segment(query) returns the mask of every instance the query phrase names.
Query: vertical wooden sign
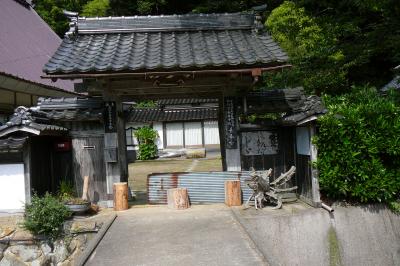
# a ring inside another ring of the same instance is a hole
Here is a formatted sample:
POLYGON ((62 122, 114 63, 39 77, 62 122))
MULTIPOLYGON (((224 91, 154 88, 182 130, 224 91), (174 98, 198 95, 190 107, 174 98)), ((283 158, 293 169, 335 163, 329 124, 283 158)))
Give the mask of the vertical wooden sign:
POLYGON ((238 144, 237 141, 237 126, 236 109, 236 105, 235 98, 230 97, 228 98, 224 98, 224 117, 225 137, 225 141, 226 149, 237 149, 238 144))
POLYGON ((112 133, 117 132, 116 123, 116 103, 112 101, 106 101, 108 102, 104 102, 104 121, 105 133, 112 133))

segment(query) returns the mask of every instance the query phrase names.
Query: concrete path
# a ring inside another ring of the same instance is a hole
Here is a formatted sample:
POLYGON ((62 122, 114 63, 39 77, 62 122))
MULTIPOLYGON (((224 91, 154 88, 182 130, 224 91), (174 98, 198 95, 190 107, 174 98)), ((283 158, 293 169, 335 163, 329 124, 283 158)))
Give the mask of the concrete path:
POLYGON ((170 210, 166 207, 135 208, 119 213, 117 218, 92 255, 86 265, 94 265, 98 266, 105 265, 164 265, 221 265, 249 265, 253 266, 260 265, 266 265, 264 258, 258 251, 239 223, 235 219, 231 210, 222 205, 207 205, 205 206, 194 206, 188 210, 180 211, 170 210))

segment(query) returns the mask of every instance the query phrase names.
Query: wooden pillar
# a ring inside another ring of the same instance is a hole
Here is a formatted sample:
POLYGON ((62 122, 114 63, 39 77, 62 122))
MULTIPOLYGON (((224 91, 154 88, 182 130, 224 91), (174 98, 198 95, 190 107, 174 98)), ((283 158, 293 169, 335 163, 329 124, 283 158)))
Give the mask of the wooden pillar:
POLYGON ((314 121, 310 125, 310 148, 311 172, 312 198, 313 204, 317 207, 321 204, 320 195, 319 183, 318 176, 318 170, 312 166, 312 163, 316 161, 317 159, 317 147, 312 143, 312 139, 316 134, 316 126, 314 121))
POLYGON ((31 142, 29 137, 24 145, 23 150, 23 151, 24 173, 25 194, 25 203, 29 204, 31 201, 32 184, 31 179, 31 142))
POLYGON ((172 189, 168 189, 167 192, 167 197, 168 207, 172 209, 175 209, 180 210, 189 208, 190 204, 189 203, 188 192, 186 188, 174 188, 172 189))
POLYGON ((114 210, 117 211, 127 210, 129 208, 128 203, 128 184, 125 182, 121 182, 123 183, 117 183, 113 184, 114 204, 114 210))
POLYGON ((239 123, 238 119, 236 98, 231 97, 225 97, 223 103, 223 125, 224 147, 224 158, 227 171, 241 171, 240 143, 238 131, 239 123))
POLYGON ((222 97, 218 99, 218 124, 220 143, 221 157, 222 161, 222 165, 223 171, 227 171, 226 158, 225 160, 226 156, 225 151, 226 151, 225 146, 225 138, 224 133, 225 135, 224 124, 224 102, 223 97, 222 97))
POLYGON ((225 204, 228 206, 241 206, 242 201, 241 196, 241 191, 240 180, 228 180, 226 181, 225 182, 225 204))
POLYGON ((127 182, 128 178, 128 168, 126 156, 126 144, 125 123, 123 113, 122 103, 116 93, 110 90, 105 87, 103 92, 104 106, 104 156, 106 167, 107 193, 112 195, 113 191, 113 184, 120 182, 127 182))

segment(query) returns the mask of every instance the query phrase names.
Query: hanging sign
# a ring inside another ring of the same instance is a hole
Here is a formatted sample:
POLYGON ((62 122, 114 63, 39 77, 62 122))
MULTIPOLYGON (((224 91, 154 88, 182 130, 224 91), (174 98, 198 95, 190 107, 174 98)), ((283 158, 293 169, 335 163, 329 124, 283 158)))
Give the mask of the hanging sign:
POLYGON ((224 101, 224 117, 225 137, 225 141, 226 149, 237 149, 237 124, 235 103, 235 99, 233 98, 225 98, 224 101))
POLYGON ((256 131, 252 132, 242 132, 241 137, 241 151, 242 155, 248 156, 257 155, 274 155, 278 154, 278 136, 276 132, 272 131, 256 131))
POLYGON ((105 132, 108 133, 112 133, 117 132, 116 123, 116 103, 112 101, 107 101, 109 102, 104 102, 104 120, 105 132))

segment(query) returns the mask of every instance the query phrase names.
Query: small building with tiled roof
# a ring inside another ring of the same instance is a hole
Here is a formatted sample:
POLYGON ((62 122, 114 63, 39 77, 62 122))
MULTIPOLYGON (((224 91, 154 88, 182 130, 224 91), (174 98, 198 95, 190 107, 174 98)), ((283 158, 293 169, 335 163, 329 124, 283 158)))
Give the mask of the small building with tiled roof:
POLYGON ((0 105, 0 124, 5 122, 13 112, 14 108, 21 105, 30 106, 36 104, 38 97, 44 96, 49 97, 63 97, 77 95, 73 93, 73 82, 68 80, 59 80, 55 82, 48 79, 41 79, 43 66, 53 54, 62 41, 43 20, 39 16, 34 10, 28 0, 2 0, 0 3, 0 105))
MULTIPOLYGON (((84 18, 70 12, 71 27, 57 50, 44 66, 45 78, 52 80, 83 80, 75 88, 90 97, 84 100, 49 100, 39 107, 40 111, 57 120, 55 124, 67 128, 66 143, 60 139, 39 143, 40 136, 33 136, 30 148, 37 149, 39 144, 51 150, 51 144, 57 147, 41 156, 57 153, 59 159, 64 155, 69 155, 69 164, 65 159, 62 166, 70 165, 78 193, 82 190, 84 176, 90 176, 90 199, 94 201, 106 201, 112 198, 114 182, 128 182, 126 123, 153 123, 157 122, 166 128, 166 139, 162 146, 185 146, 191 144, 205 144, 205 140, 192 142, 204 138, 205 134, 198 134, 199 129, 196 125, 217 114, 214 137, 218 138, 221 148, 222 164, 224 171, 237 171, 248 170, 252 167, 258 170, 274 169, 274 174, 287 171, 293 165, 297 166, 296 179, 299 194, 316 206, 319 201, 317 175, 311 168, 311 162, 317 158, 311 139, 316 132, 313 114, 322 113, 314 98, 306 98, 303 90, 291 90, 255 93, 254 88, 263 73, 290 67, 287 56, 265 29, 260 14, 256 12, 248 12, 229 14, 190 14, 184 15, 84 18), (124 111, 124 102, 135 102, 161 99, 160 104, 154 109, 138 109, 127 115, 124 111), (267 116, 279 118, 264 124, 258 124, 245 121, 247 116, 259 112, 266 112, 267 116), (201 103, 181 99, 218 99, 218 103, 205 101, 201 103), (102 107, 89 106, 95 98, 102 107), (59 147, 70 147, 68 151, 59 147), (98 115, 101 108, 103 115, 98 115), (168 134, 170 128, 173 132, 168 134)), ((19 135, 8 135, 3 147, 9 148, 16 143, 19 135)), ((166 197, 166 185, 157 193, 162 197, 166 197)), ((46 157, 43 162, 51 160, 46 157)))
POLYGON ((134 136, 135 130, 143 126, 150 126, 157 131, 158 135, 157 144, 159 150, 168 149, 176 149, 202 147, 215 149, 219 149, 218 106, 218 99, 207 99, 184 98, 180 99, 163 99, 157 100, 156 105, 152 107, 143 108, 133 107, 126 111, 126 125, 127 131, 126 133, 128 150, 137 149, 138 143, 134 136))

